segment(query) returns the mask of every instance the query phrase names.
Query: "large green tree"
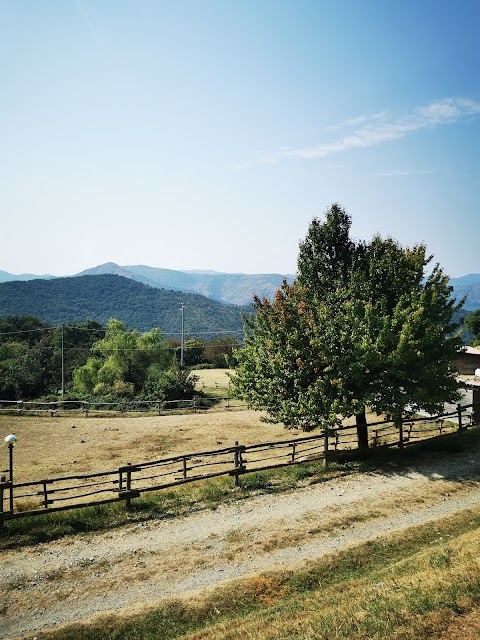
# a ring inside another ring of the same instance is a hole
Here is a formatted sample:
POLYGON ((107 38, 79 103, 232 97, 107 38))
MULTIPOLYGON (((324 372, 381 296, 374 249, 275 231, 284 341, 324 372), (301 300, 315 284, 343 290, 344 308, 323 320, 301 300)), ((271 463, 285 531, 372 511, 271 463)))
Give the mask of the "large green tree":
POLYGON ((91 350, 92 354, 85 365, 75 370, 74 375, 75 391, 81 395, 119 398, 132 397, 160 400, 181 399, 193 396, 195 380, 187 371, 181 371, 175 358, 175 352, 165 341, 159 329, 153 329, 145 333, 140 333, 136 330, 127 330, 122 322, 112 318, 107 325, 105 336, 94 344, 91 350))
POLYGON ((384 240, 377 236, 364 249, 363 255, 352 278, 352 296, 361 302, 360 322, 364 325, 365 345, 365 358, 368 368, 360 381, 359 391, 363 396, 364 402, 377 412, 391 414, 398 424, 405 410, 425 410, 432 413, 440 411, 444 403, 458 399, 458 384, 453 364, 461 343, 453 317, 464 301, 457 302, 452 296, 453 288, 448 284, 449 279, 437 264, 427 273, 432 257, 427 255, 424 244, 404 249, 395 241, 389 238, 384 240))
POLYGON ((272 300, 254 298, 256 314, 245 320, 245 347, 235 352, 236 372, 232 379, 234 393, 245 399, 252 408, 267 410, 268 422, 283 422, 287 428, 297 428, 307 431, 319 426, 333 426, 339 423, 339 414, 356 414, 361 405, 352 390, 352 377, 358 379, 366 368, 361 331, 363 327, 355 321, 358 301, 351 301, 338 290, 335 294, 335 307, 332 297, 312 305, 311 292, 297 283, 290 285, 285 282, 272 300), (354 357, 350 359, 344 358, 347 353, 354 357))
POLYGON ((459 307, 451 297, 452 290, 446 277, 437 265, 428 276, 424 271, 430 261, 422 244, 406 250, 393 240, 376 237, 369 243, 354 243, 349 237, 351 219, 337 204, 328 211, 324 224, 316 219, 311 223, 306 240, 300 244, 298 282, 290 286, 285 283, 272 302, 255 299, 256 316, 246 321, 245 348, 237 353, 237 373, 233 381, 234 389, 254 407, 267 410, 270 420, 307 429, 320 425, 332 425, 341 416, 356 415, 360 447, 368 444, 364 407, 368 405, 379 413, 390 412, 398 421, 406 408, 436 410, 446 401, 455 399, 458 387, 452 365, 460 341, 453 333, 452 315, 459 307))
MULTIPOLYGON (((365 264, 365 244, 356 243, 350 238, 351 218, 339 204, 334 204, 327 210, 324 221, 314 218, 310 224, 306 237, 300 244, 297 267, 298 281, 304 287, 306 296, 312 307, 323 305, 336 309, 336 320, 340 319, 343 313, 342 327, 347 327, 350 319, 350 307, 345 307, 345 301, 354 300, 354 296, 351 294, 352 274, 358 274, 360 265, 365 264)), ((360 446, 368 446, 368 436, 365 409, 365 405, 358 401, 355 408, 357 431, 360 446)), ((348 393, 344 388, 344 399, 352 397, 352 393, 361 400, 363 394, 358 392, 358 371, 345 371, 344 385, 348 379, 351 388, 348 393)), ((349 365, 355 368, 355 364, 351 361, 349 365)), ((360 386, 365 384, 362 378, 360 386)), ((334 360, 339 361, 334 354, 334 360)))
POLYGON ((75 389, 82 394, 97 393, 95 394, 116 393, 123 395, 133 395, 140 392, 143 388, 147 379, 158 372, 169 368, 173 360, 172 352, 168 351, 162 335, 158 328, 142 334, 135 330, 127 330, 122 322, 112 318, 108 323, 104 338, 95 342, 92 348, 94 355, 85 365, 74 372, 75 389))

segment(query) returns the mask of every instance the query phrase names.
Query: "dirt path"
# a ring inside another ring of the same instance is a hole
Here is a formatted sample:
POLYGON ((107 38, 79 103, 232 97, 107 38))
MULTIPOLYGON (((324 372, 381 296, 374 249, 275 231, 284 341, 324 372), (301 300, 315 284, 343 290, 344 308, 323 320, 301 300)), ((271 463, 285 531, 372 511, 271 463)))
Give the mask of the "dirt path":
POLYGON ((85 619, 98 613, 116 611, 126 607, 130 610, 172 596, 183 596, 229 580, 272 570, 296 567, 333 551, 415 525, 439 518, 462 509, 480 506, 480 451, 439 459, 401 473, 387 474, 356 474, 310 486, 290 493, 260 496, 223 506, 214 511, 205 511, 174 519, 137 524, 101 534, 88 534, 26 549, 3 552, 0 557, 0 638, 18 638, 27 633, 85 619))

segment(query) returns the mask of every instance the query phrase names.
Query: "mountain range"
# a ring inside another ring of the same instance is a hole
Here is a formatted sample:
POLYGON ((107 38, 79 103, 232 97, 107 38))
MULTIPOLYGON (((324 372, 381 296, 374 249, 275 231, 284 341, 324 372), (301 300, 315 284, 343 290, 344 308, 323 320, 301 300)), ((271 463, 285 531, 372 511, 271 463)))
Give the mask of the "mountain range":
MULTIPOLYGON (((109 262, 67 277, 76 277, 88 275, 119 275, 152 287, 189 293, 195 293, 220 302, 237 305, 247 305, 251 304, 254 292, 261 297, 271 298, 285 277, 290 283, 294 279, 294 275, 268 274, 248 274, 236 273, 232 274, 212 271, 182 271, 158 268, 141 265, 122 266, 109 262)), ((26 281, 36 279, 53 279, 57 276, 28 274, 16 275, 0 270, 0 283, 15 281, 26 281)))
MULTIPOLYGON (((123 266, 109 262, 67 277, 76 277, 88 275, 119 275, 151 287, 187 293, 195 293, 220 302, 237 305, 250 305, 254 293, 261 297, 271 298, 285 277, 291 283, 295 276, 291 274, 284 275, 274 273, 262 274, 225 273, 205 270, 184 271, 159 268, 142 265, 133 265, 123 266)), ((461 277, 449 279, 457 299, 467 296, 464 308, 466 312, 480 308, 480 274, 470 274, 461 277)), ((37 279, 49 280, 59 278, 48 274, 42 275, 26 274, 16 275, 0 270, 0 283, 15 281, 27 281, 37 279)))
MULTIPOLYGON (((250 313, 253 292, 262 297, 271 298, 285 277, 289 282, 294 279, 294 275, 266 274, 231 274, 208 271, 177 271, 139 265, 124 267, 110 262, 69 277, 23 275, 19 276, 0 271, 0 316, 17 315, 33 315, 48 323, 58 325, 72 321, 81 322, 91 319, 105 324, 112 316, 121 320, 128 326, 143 331, 159 326, 165 334, 179 333, 181 305, 185 306, 185 333, 199 337, 205 337, 232 332, 237 337, 243 336, 241 315, 250 313)), ((480 308, 480 273, 450 279, 457 300, 466 296, 464 307, 456 317, 460 319, 472 311, 480 308)))
POLYGON ((72 321, 80 323, 90 319, 106 324, 110 318, 118 318, 129 328, 145 331, 158 326, 167 337, 180 338, 181 326, 180 308, 184 307, 184 328, 187 335, 208 339, 221 335, 230 334, 237 339, 243 338, 243 322, 240 314, 249 314, 252 307, 229 305, 196 294, 155 288, 122 276, 109 274, 60 278, 5 282, 0 284, 0 316, 36 316, 46 323, 58 326, 72 321))

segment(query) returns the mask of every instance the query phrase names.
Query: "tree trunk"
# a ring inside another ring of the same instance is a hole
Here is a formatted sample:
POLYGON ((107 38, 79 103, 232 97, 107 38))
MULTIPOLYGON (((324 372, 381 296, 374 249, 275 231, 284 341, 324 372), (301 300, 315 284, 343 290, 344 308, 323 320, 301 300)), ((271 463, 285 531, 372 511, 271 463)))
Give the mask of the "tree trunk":
POLYGON ((398 431, 399 439, 399 445, 398 443, 399 448, 403 448, 403 421, 401 413, 400 415, 395 415, 393 416, 393 420, 394 424, 398 431))
POLYGON ((362 411, 356 415, 356 421, 357 433, 358 445, 359 449, 364 449, 368 448, 368 427, 366 419, 365 407, 363 407, 362 411))

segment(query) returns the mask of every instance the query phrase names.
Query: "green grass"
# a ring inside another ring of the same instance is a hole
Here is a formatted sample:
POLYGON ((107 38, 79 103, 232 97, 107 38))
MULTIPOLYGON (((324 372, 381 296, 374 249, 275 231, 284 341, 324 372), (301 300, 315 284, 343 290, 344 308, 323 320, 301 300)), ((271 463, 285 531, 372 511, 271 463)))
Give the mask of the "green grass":
POLYGON ((370 640, 436 638, 459 615, 480 606, 480 574, 477 561, 480 551, 480 511, 465 511, 455 517, 413 528, 406 532, 360 545, 315 563, 307 570, 272 574, 243 580, 218 589, 197 604, 180 601, 170 601, 139 615, 128 617, 104 616, 87 625, 76 624, 54 631, 34 633, 39 640, 171 640, 179 638, 218 640, 231 640, 242 637, 260 640, 287 638, 294 640, 370 640))
POLYGON ((273 493, 295 489, 306 484, 323 482, 342 474, 374 470, 380 472, 400 470, 420 461, 432 461, 435 457, 471 450, 480 441, 480 426, 464 432, 459 436, 455 435, 409 446, 403 449, 372 449, 365 452, 350 452, 329 463, 329 469, 325 471, 322 460, 306 462, 269 471, 254 472, 240 476, 240 487, 234 488, 233 477, 225 476, 180 486, 174 490, 167 490, 154 494, 146 494, 140 498, 132 500, 131 509, 127 510, 124 503, 117 503, 16 519, 6 522, 0 530, 0 549, 30 545, 84 532, 101 531, 125 525, 131 522, 151 520, 185 514, 193 510, 217 508, 221 504, 243 499, 253 494, 264 493, 273 493))

